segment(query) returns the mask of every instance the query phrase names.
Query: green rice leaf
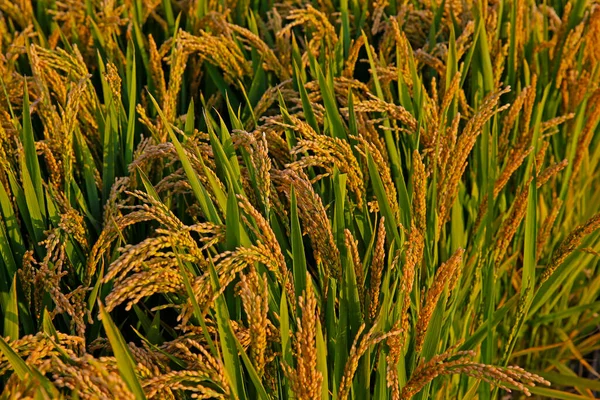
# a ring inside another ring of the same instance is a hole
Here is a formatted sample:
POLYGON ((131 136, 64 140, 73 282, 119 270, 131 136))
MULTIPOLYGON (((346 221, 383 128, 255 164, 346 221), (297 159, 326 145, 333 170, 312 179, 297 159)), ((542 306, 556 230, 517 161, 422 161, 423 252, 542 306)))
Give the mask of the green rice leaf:
POLYGON ((17 278, 15 274, 12 282, 8 296, 8 300, 6 303, 6 308, 3 310, 4 314, 4 337, 10 337, 12 341, 19 339, 19 316, 18 309, 17 286, 17 278))
POLYGON ((306 276, 307 272, 307 268, 305 252, 298 213, 297 201, 294 188, 292 187, 290 198, 290 207, 291 213, 290 217, 291 233, 291 241, 293 264, 293 274, 296 293, 296 297, 300 297, 307 287, 306 276))
POLYGON ((127 345, 123 337, 116 326, 114 324, 108 312, 105 310, 103 305, 99 301, 98 305, 100 314, 104 328, 116 359, 119 371, 128 388, 135 395, 136 399, 146 399, 145 395, 135 369, 135 363, 127 345))
POLYGON ((343 139, 347 139, 346 129, 339 113, 334 94, 333 93, 333 82, 332 77, 328 74, 326 78, 318 64, 316 67, 318 76, 319 87, 321 91, 326 112, 326 119, 330 128, 330 136, 343 139))
POLYGON ((45 207, 42 183, 43 179, 42 178, 35 145, 35 141, 31 119, 28 88, 26 83, 24 87, 23 112, 23 122, 21 134, 21 138, 23 145, 25 164, 30 177, 31 181, 38 203, 38 208, 42 214, 42 216, 45 216, 45 207))
MULTIPOLYGON (((215 310, 219 335, 221 351, 225 367, 225 371, 229 379, 234 395, 241 400, 246 398, 244 383, 241 372, 241 366, 238 354, 238 350, 236 342, 237 340, 234 335, 231 327, 229 313, 223 294, 217 298, 215 310)), ((210 270, 209 269, 212 287, 214 292, 218 292, 220 288, 218 277, 211 261, 210 270)))

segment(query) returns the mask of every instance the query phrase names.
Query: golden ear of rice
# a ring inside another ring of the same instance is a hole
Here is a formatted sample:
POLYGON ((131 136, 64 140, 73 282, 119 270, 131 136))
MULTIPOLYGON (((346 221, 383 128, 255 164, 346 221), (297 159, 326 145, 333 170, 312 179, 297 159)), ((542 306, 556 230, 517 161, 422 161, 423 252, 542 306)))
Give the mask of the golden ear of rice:
MULTIPOLYGON (((317 354, 316 335, 318 312, 316 301, 312 288, 309 287, 299 299, 299 306, 302 316, 297 322, 297 331, 295 336, 294 347, 295 359, 296 365, 295 369, 288 365, 284 364, 283 366, 286 377, 291 383, 291 388, 296 398, 310 400, 320 398, 323 381, 322 373, 317 368, 317 354)), ((307 281, 310 282, 310 277, 307 273, 307 281)))
POLYGON ((440 266, 436 272, 432 286, 428 290, 418 317, 416 329, 416 338, 415 347, 417 352, 421 351, 425 338, 426 333, 434 310, 440 298, 446 287, 448 288, 448 293, 451 293, 458 281, 457 276, 460 272, 460 268, 463 260, 464 249, 458 249, 447 261, 440 266))

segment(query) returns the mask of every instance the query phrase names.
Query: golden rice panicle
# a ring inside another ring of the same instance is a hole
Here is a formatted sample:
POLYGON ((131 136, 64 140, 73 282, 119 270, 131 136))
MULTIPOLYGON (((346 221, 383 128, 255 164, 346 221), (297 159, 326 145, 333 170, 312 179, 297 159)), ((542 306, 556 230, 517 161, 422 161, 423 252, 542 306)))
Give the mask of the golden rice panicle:
POLYGON ((136 112, 138 115, 138 120, 149 132, 152 138, 155 138, 159 136, 157 124, 150 120, 147 113, 145 107, 138 103, 136 106, 136 112))
MULTIPOLYGON (((493 199, 496 200, 502 190, 505 188, 511 177, 523 163, 529 154, 533 151, 533 146, 527 148, 523 147, 516 147, 511 149, 506 158, 505 164, 494 184, 493 191, 493 199)), ((474 231, 478 229, 488 207, 488 203, 489 201, 487 193, 483 198, 480 205, 474 227, 474 231)), ((543 154, 548 143, 546 141, 545 143, 539 151, 543 154)))
POLYGON ((554 132, 551 132, 556 129, 557 126, 562 124, 574 118, 575 113, 569 113, 552 118, 547 121, 542 122, 540 126, 540 133, 544 134, 545 136, 550 135, 554 132))
POLYGON ((407 133, 411 133, 416 132, 418 123, 414 116, 402 106, 386 102, 371 94, 369 94, 370 100, 366 100, 355 103, 354 108, 355 112, 361 112, 365 113, 372 112, 386 113, 391 118, 397 120, 408 127, 407 133))
POLYGON ((557 217, 561 208, 562 208, 563 202, 560 198, 555 198, 553 201, 552 207, 549 213, 544 220, 538 234, 536 241, 536 260, 539 260, 542 255, 544 251, 544 248, 547 243, 549 239, 557 217))
POLYGON ((152 78, 155 85, 157 100, 158 102, 163 103, 164 102, 167 91, 166 83, 162 63, 162 58, 158 50, 157 45, 151 33, 148 36, 149 50, 149 54, 150 58, 149 63, 149 67, 152 78))
POLYGON ((507 218, 503 222, 497 234, 497 238, 493 253, 496 265, 499 265, 505 255, 506 251, 512 240, 527 211, 528 196, 529 194, 531 178, 530 178, 521 189, 515 199, 512 206, 512 210, 507 218))
POLYGON ((344 370, 338 391, 338 398, 341 400, 345 400, 348 398, 353 379, 359 364, 360 359, 370 347, 375 345, 389 338, 400 335, 401 330, 397 329, 393 329, 386 333, 382 333, 376 334, 377 323, 364 335, 362 335, 365 328, 365 324, 362 324, 358 330, 347 360, 345 365, 344 370))
POLYGON ((535 156, 535 164, 534 164, 536 171, 540 171, 541 170, 544 163, 545 156, 549 146, 549 142, 547 141, 542 141, 539 147, 538 151, 535 156))
POLYGON ((56 4, 56 10, 48 10, 53 17, 53 19, 61 28, 60 32, 64 32, 63 34, 71 43, 75 37, 77 37, 81 43, 92 47, 92 40, 90 27, 87 23, 86 6, 80 2, 73 0, 64 0, 56 4))
MULTIPOLYGON (((171 62, 170 69, 169 81, 167 90, 164 96, 163 111, 166 118, 166 121, 159 120, 159 124, 174 122, 176 115, 177 104, 183 77, 189 57, 189 53, 182 42, 178 40, 171 55, 170 62, 171 62)), ((161 144, 167 140, 168 133, 167 128, 163 126, 160 138, 161 144)), ((180 33, 177 38, 181 37, 180 33)))
POLYGON ((597 65, 600 61, 600 42, 598 39, 600 36, 600 5, 594 4, 591 9, 591 13, 589 17, 589 22, 587 27, 587 31, 584 37, 585 47, 584 49, 586 58, 591 65, 597 65))
MULTIPOLYGON (((338 39, 335 28, 328 19, 327 14, 316 9, 310 5, 305 8, 297 8, 292 10, 286 18, 291 21, 281 31, 277 33, 277 36, 282 36, 288 34, 295 26, 308 25, 312 26, 314 30, 308 43, 308 49, 313 55, 318 56, 320 52, 321 47, 324 43, 330 51, 332 50, 337 43, 338 39)), ((304 58, 307 58, 306 53, 303 57, 303 62, 305 62, 304 58)))
POLYGON ((269 213, 271 198, 271 182, 270 173, 272 166, 271 158, 269 156, 268 142, 266 133, 262 132, 258 135, 243 133, 240 134, 244 137, 248 139, 248 143, 245 143, 245 149, 250 155, 250 162, 254 170, 254 178, 256 182, 257 189, 255 190, 256 195, 260 197, 263 206, 269 213))
POLYGON ((530 144, 533 133, 533 131, 530 127, 534 109, 536 101, 536 97, 537 83, 538 78, 536 74, 532 74, 531 83, 528 89, 524 99, 523 114, 521 118, 522 128, 517 140, 517 146, 526 146, 530 144))
MULTIPOLYGON (((396 76, 391 76, 385 79, 398 80, 398 70, 395 64, 401 64, 395 60, 400 58, 398 52, 402 50, 398 46, 397 36, 398 34, 397 30, 398 26, 394 27, 392 20, 396 17, 386 17, 387 21, 383 25, 381 29, 383 32, 377 44, 378 50, 378 55, 381 61, 380 65, 384 65, 387 67, 382 67, 382 70, 395 71, 392 73, 396 76)), ((390 94, 390 92, 386 90, 386 95, 390 94)), ((378 69, 379 79, 381 76, 378 69)))
POLYGON ((5 111, 0 111, 0 171, 3 172, 0 179, 6 186, 8 185, 6 172, 10 170, 12 165, 17 162, 15 157, 19 153, 14 151, 14 146, 19 142, 12 139, 13 135, 17 134, 16 130, 10 128, 10 124, 11 116, 5 111))
POLYGON ((523 2, 519 2, 516 6, 517 10, 516 13, 515 30, 516 34, 515 41, 515 45, 517 53, 513 60, 514 64, 513 67, 516 71, 519 67, 519 61, 523 59, 522 54, 526 43, 528 39, 529 30, 526 29, 525 22, 526 11, 528 11, 527 3, 523 2))
POLYGON ((536 187, 539 188, 550 180, 554 176, 556 175, 565 168, 566 168, 569 160, 565 159, 552 165, 548 167, 537 175, 536 187))
MULTIPOLYGON (((291 57, 293 44, 296 40, 296 39, 292 32, 290 31, 281 35, 275 35, 274 49, 282 65, 292 65, 291 57)), ((267 17, 266 25, 274 32, 278 32, 282 31, 285 23, 284 19, 278 10, 278 7, 274 7, 271 11, 266 13, 266 19, 267 17)), ((303 68, 307 66, 304 64, 298 67, 303 68)))
MULTIPOLYGON (((216 271, 218 275, 220 289, 217 292, 213 291, 209 273, 208 271, 194 279, 192 286, 193 293, 201 310, 205 313, 212 306, 219 296, 223 294, 227 288, 236 278, 238 274, 253 264, 258 263, 265 265, 269 271, 275 275, 278 281, 285 289, 288 295, 294 293, 294 288, 293 283, 290 279, 284 280, 281 277, 279 268, 270 248, 258 241, 255 245, 248 247, 239 247, 234 251, 226 251, 219 254, 214 258, 216 271)), ((189 299, 182 305, 182 310, 177 319, 182 322, 179 327, 183 329, 187 328, 188 323, 193 314, 194 310, 191 300, 189 299)), ((291 302, 291 308, 295 313, 295 304, 291 302)))
POLYGON ((578 73, 574 70, 571 69, 563 81, 561 87, 561 95, 564 100, 564 106, 561 108, 566 111, 572 112, 576 111, 579 106, 589 94, 592 89, 595 85, 593 77, 590 72, 584 69, 581 73, 578 73))
POLYGON ((549 386, 550 382, 539 376, 528 372, 517 366, 500 367, 478 363, 468 360, 465 362, 450 361, 445 368, 448 373, 458 373, 472 377, 489 383, 510 393, 512 391, 510 386, 515 387, 529 397, 531 394, 529 388, 537 384, 541 384, 549 386))
POLYGON ((424 247, 424 233, 417 229, 414 219, 411 223, 411 229, 409 233, 405 255, 405 262, 402 269, 401 288, 403 294, 401 318, 401 327, 403 331, 403 343, 408 338, 409 326, 409 310, 411 303, 411 294, 413 290, 416 272, 420 267, 423 259, 424 247))
POLYGON ((413 184, 414 188, 413 201, 413 210, 416 228, 424 235, 426 231, 426 210, 427 188, 427 177, 424 164, 418 150, 413 151, 413 167, 414 171, 413 176, 413 184))
POLYGON ((208 398, 228 398, 231 393, 229 383, 221 360, 212 356, 201 343, 187 336, 178 338, 161 346, 161 351, 184 362, 187 366, 185 370, 173 371, 167 368, 164 373, 157 374, 142 382, 146 395, 151 398, 161 398, 162 393, 174 391, 180 392, 176 398, 181 397, 181 391, 193 393, 191 397, 208 398))
POLYGON ((213 65, 219 67, 223 72, 225 81, 233 85, 239 80, 252 73, 252 67, 249 61, 243 55, 242 51, 230 35, 215 35, 205 31, 199 32, 199 36, 195 36, 185 31, 179 30, 177 42, 181 45, 186 54, 196 54, 202 61, 206 61, 213 65))
POLYGON ((70 318, 70 329, 80 336, 84 338, 87 323, 91 323, 90 313, 85 304, 84 297, 88 288, 80 286, 72 290, 68 293, 64 293, 62 287, 66 283, 62 281, 67 274, 70 267, 70 261, 67 256, 66 245, 66 233, 60 227, 47 231, 47 238, 38 244, 46 249, 46 254, 40 262, 36 261, 32 253, 27 253, 23 260, 24 267, 27 272, 19 273, 21 279, 25 279, 25 284, 28 288, 34 290, 34 312, 40 319, 42 311, 42 300, 44 296, 48 295, 54 304, 54 308, 50 313, 51 318, 63 313, 67 314, 70 318))
POLYGON ((444 76, 446 67, 443 61, 439 58, 438 58, 437 54, 433 54, 424 50, 423 48, 419 48, 414 53, 416 60, 425 65, 435 70, 440 76, 444 76))
MULTIPOLYGON (((345 117, 348 104, 348 98, 351 92, 355 99, 362 100, 368 97, 370 92, 368 85, 355 78, 347 78, 342 76, 333 78, 333 87, 336 99, 343 107, 340 111, 345 117)), ((314 94, 321 94, 320 90, 314 94)), ((316 106, 312 106, 316 109, 321 108, 316 106)), ((314 81, 310 83, 318 83, 314 81)), ((317 121, 321 123, 321 119, 317 121)), ((307 87, 311 84, 309 83, 307 87)))
POLYGON ((540 277, 540 284, 543 284, 565 260, 581 243, 589 234, 600 228, 600 213, 598 213, 589 218, 587 221, 577 227, 563 240, 555 251, 550 262, 540 277))
POLYGON ((164 359, 165 358, 162 354, 149 350, 149 346, 144 342, 144 347, 139 347, 130 341, 127 345, 128 349, 137 365, 139 371, 143 376, 145 378, 159 375, 162 371, 170 369, 164 359))
MULTIPOLYGON (((53 69, 48 67, 46 62, 42 61, 36 46, 30 45, 28 51, 33 77, 33 81, 38 92, 37 97, 38 104, 37 113, 40 118, 43 122, 45 127, 44 134, 47 143, 51 150, 58 154, 62 148, 60 143, 62 136, 60 127, 61 123, 60 119, 60 115, 51 101, 50 87, 52 87, 54 96, 60 103, 65 104, 67 96, 67 88, 63 81, 62 77, 53 69)), ((24 88, 22 88, 21 93, 23 92, 24 88)))
POLYGON ((362 308, 364 311, 365 299, 364 286, 365 282, 364 273, 364 268, 360 256, 358 248, 358 241, 354 239, 352 234, 349 229, 345 229, 344 232, 345 238, 344 243, 346 248, 349 252, 352 259, 358 287, 357 287, 362 308))
MULTIPOLYGON (((221 241, 224 237, 223 228, 211 223, 202 223, 186 226, 171 213, 163 203, 142 192, 135 191, 128 194, 144 201, 143 205, 133 206, 121 206, 134 211, 113 220, 113 227, 117 230, 142 221, 156 221, 160 224, 156 231, 157 235, 149 237, 134 245, 129 244, 119 249, 120 254, 116 260, 111 263, 104 277, 106 282, 114 280, 112 289, 105 300, 108 311, 127 300, 127 310, 142 299, 155 293, 177 293, 183 291, 183 281, 179 271, 179 261, 206 266, 207 262, 201 252, 221 241), (198 241, 192 234, 200 236, 198 241)), ((111 242, 120 235, 113 230, 105 229, 97 242, 101 247, 95 247, 92 253, 99 257, 110 247, 111 242)))
POLYGON ((53 93, 61 106, 66 109, 70 84, 83 85, 82 91, 78 99, 81 105, 77 114, 86 137, 96 139, 98 134, 98 122, 96 118, 98 103, 97 94, 90 79, 90 73, 84 59, 77 46, 73 44, 73 52, 68 52, 62 49, 51 50, 35 45, 30 45, 29 52, 32 56, 32 67, 37 85, 44 93, 42 102, 50 114, 56 113, 50 102, 49 92, 53 93))
POLYGON ((291 189, 294 188, 297 199, 298 210, 300 218, 303 224, 303 231, 307 233, 310 238, 316 263, 323 263, 326 272, 337 278, 341 278, 341 267, 339 250, 335 242, 332 230, 320 196, 318 196, 307 177, 302 171, 294 171, 290 169, 281 171, 273 170, 271 175, 272 179, 280 193, 284 194, 287 199, 291 200, 291 189))
POLYGON ((68 182, 72 181, 73 166, 75 159, 75 155, 73 147, 73 132, 78 125, 77 117, 83 105, 82 102, 85 95, 85 91, 87 82, 87 78, 83 78, 68 91, 66 105, 62 115, 62 123, 63 133, 62 138, 59 142, 61 146, 60 148, 65 180, 68 182))
MULTIPOLYGON (((318 312, 316 299, 310 284, 299 299, 299 306, 302 315, 297 322, 297 331, 294 338, 295 369, 288 365, 283 365, 284 372, 287 378, 291 383, 291 389, 298 400, 312 400, 320 398, 323 381, 322 373, 317 368, 317 358, 316 335, 318 312)), ((307 272, 307 282, 310 282, 310 276, 307 272)))
POLYGON ((114 396, 117 398, 130 399, 134 400, 135 396, 131 392, 120 374, 114 357, 107 357, 95 358, 87 354, 82 357, 72 359, 67 363, 57 357, 53 357, 49 366, 52 374, 53 384, 60 388, 75 390, 84 399, 104 398, 114 396))
POLYGON ((522 109, 529 92, 533 90, 531 86, 528 86, 522 90, 521 90, 510 106, 508 111, 502 120, 502 130, 499 137, 499 154, 503 156, 508 149, 510 133, 521 114, 522 109))
MULTIPOLYGON (((273 86, 266 89, 254 107, 253 112, 255 118, 260 119, 271 107, 278 99, 279 93, 286 98, 291 98, 295 93, 287 88, 289 81, 277 85, 273 86)), ((255 137, 258 133, 267 135, 270 123, 266 122, 259 127, 256 128, 260 131, 255 131, 254 133, 255 137)), ((256 124, 253 118, 250 118, 245 125, 245 129, 251 130, 256 124)))
MULTIPOLYGON (((10 345, 14 352, 18 354, 22 359, 27 360, 28 364, 34 366, 39 365, 48 359, 65 354, 69 357, 75 358, 83 354, 85 346, 85 339, 82 337, 68 335, 58 332, 56 338, 50 338, 44 333, 38 333, 34 335, 25 335, 18 339, 4 338, 10 345)), ((0 355, 0 376, 4 376, 7 372, 12 370, 12 366, 7 357, 2 352, 0 355)))
POLYGON ((394 324, 392 330, 401 331, 401 334, 388 337, 386 341, 388 349, 388 354, 386 357, 386 386, 392 390, 392 399, 396 400, 400 399, 400 387, 397 366, 402 356, 403 340, 403 335, 406 333, 400 329, 400 321, 396 321, 394 324))
POLYGON ((361 48, 364 46, 364 38, 365 37, 361 36, 354 40, 353 41, 347 58, 345 61, 344 67, 343 76, 347 78, 351 78, 354 76, 354 72, 361 48))
POLYGON ((455 285, 458 281, 457 276, 460 272, 460 268, 463 260, 464 249, 458 249, 447 261, 440 266, 435 275, 432 286, 428 290, 426 296, 423 300, 423 304, 417 320, 415 348, 417 352, 421 351, 425 338, 426 333, 434 310, 447 285, 448 289, 448 293, 451 293, 455 285))
POLYGON ((245 28, 235 24, 228 24, 228 28, 238 34, 238 38, 247 44, 251 48, 255 49, 263 58, 263 68, 267 71, 273 71, 279 78, 282 81, 289 79, 291 72, 288 65, 287 69, 275 53, 261 38, 245 28))
POLYGON ((569 70, 575 66, 576 61, 576 57, 579 52, 580 46, 584 43, 583 38, 583 32, 586 25, 585 20, 569 31, 565 40, 562 46, 561 58, 557 74, 555 79, 556 83, 556 88, 560 88, 561 84, 565 78, 569 70))
MULTIPOLYGON (((389 350, 386 360, 387 365, 386 374, 386 381, 387 387, 391 387, 392 393, 392 399, 400 399, 399 380, 397 368, 398 363, 403 355, 403 349, 406 344, 410 330, 409 313, 409 309, 411 305, 411 295, 413 288, 416 268, 420 266, 422 260, 424 244, 424 234, 416 228, 415 219, 413 218, 405 252, 405 260, 402 271, 402 276, 400 282, 400 289, 403 294, 402 299, 402 307, 399 320, 394 323, 393 330, 399 330, 401 335, 389 337, 386 342, 388 346, 389 350)), ((397 265, 400 259, 401 252, 398 250, 392 265, 397 265)))
MULTIPOLYGON (((440 107, 438 108, 442 111, 446 110, 452 102, 456 97, 460 90, 461 73, 460 71, 455 73, 451 80, 450 84, 447 90, 445 90, 440 107)), ((450 72, 449 66, 446 73, 450 72)), ((431 90, 435 90, 435 86, 434 85, 431 90)), ((444 113, 444 117, 447 115, 444 113)))
POLYGON ((394 37, 399 58, 395 60, 398 69, 399 68, 405 82, 409 88, 409 90, 413 90, 412 86, 413 82, 411 76, 409 59, 413 57, 413 51, 410 43, 405 34, 405 31, 399 26, 404 22, 403 17, 400 13, 398 16, 390 16, 390 25, 394 33, 394 37))
MULTIPOLYGON (((164 234, 156 237, 149 237, 135 245, 124 245, 121 256, 113 262, 104 277, 104 282, 108 282, 118 276, 122 277, 131 271, 137 271, 141 266, 142 261, 138 261, 138 256, 144 255, 149 258, 153 257, 158 249, 169 247, 176 244, 187 244, 191 251, 199 255, 195 241, 191 239, 189 229, 169 210, 165 204, 144 192, 136 191, 125 193, 142 201, 142 205, 128 206, 121 206, 122 209, 131 210, 129 214, 110 222, 119 230, 129 225, 145 221, 154 220, 161 225, 157 232, 164 234)), ((116 239, 117 233, 107 228, 106 233, 116 239)))
POLYGON ((278 241, 268 221, 249 203, 248 199, 238 194, 239 207, 243 210, 246 215, 241 215, 246 226, 252 230, 258 239, 257 248, 266 249, 270 255, 271 262, 265 264, 275 275, 284 286, 290 296, 295 293, 294 284, 291 274, 285 263, 285 259, 278 241), (254 229, 253 225, 249 221, 247 216, 252 217, 258 229, 254 229), (270 267, 274 264, 276 268, 270 267))
MULTIPOLYGON (((392 390, 392 399, 400 399, 399 380, 397 366, 403 354, 403 352, 410 329, 408 312, 410 307, 410 295, 412 291, 415 270, 414 267, 416 260, 414 257, 415 252, 414 247, 419 247, 419 238, 422 238, 415 228, 414 219, 411 224, 411 233, 408 239, 408 244, 406 252, 406 261, 403 267, 402 276, 400 282, 400 289, 403 294, 401 316, 393 325, 392 331, 400 331, 400 335, 389 336, 386 341, 388 349, 388 353, 386 357, 386 386, 392 390)), ((394 267, 398 265, 402 251, 397 249, 392 265, 394 267)))
POLYGON ((362 208, 363 199, 366 195, 363 175, 352 149, 348 141, 323 135, 319 135, 306 123, 293 116, 291 118, 295 125, 298 132, 302 133, 304 139, 299 140, 297 144, 289 153, 296 156, 297 160, 287 165, 287 167, 294 170, 311 168, 317 166, 322 168, 326 171, 312 180, 314 181, 332 175, 336 167, 342 173, 346 174, 348 178, 347 182, 350 191, 354 192, 356 203, 358 208, 362 208))
POLYGON ((384 15, 385 9, 389 4, 389 0, 375 0, 373 3, 373 12, 371 17, 372 19, 371 34, 376 35, 384 29, 384 25, 382 21, 384 15))
POLYGON ((183 281, 180 273, 174 269, 176 260, 165 259, 159 260, 146 261, 146 266, 154 268, 150 271, 145 271, 137 272, 117 282, 105 300, 107 310, 112 310, 117 306, 127 301, 125 310, 129 311, 132 307, 143 299, 157 293, 167 294, 171 293, 180 294, 184 293, 183 281), (162 267, 166 263, 169 268, 162 267))
MULTIPOLYGON (((265 134, 268 146, 269 155, 273 166, 278 169, 282 169, 288 163, 292 161, 292 157, 289 153, 289 147, 287 141, 281 136, 284 136, 284 129, 277 120, 281 117, 267 117, 263 119, 266 121, 265 125, 261 126, 258 132, 265 134)), ((252 132, 256 135, 257 131, 252 132)))
POLYGON ((377 238, 371 262, 370 271, 371 274, 369 280, 369 316, 371 321, 375 320, 379 311, 379 302, 380 288, 385 262, 385 244, 386 238, 385 221, 385 217, 382 216, 379 222, 377 232, 377 238))
POLYGON ((210 399, 224 399, 228 396, 210 386, 210 378, 205 371, 199 370, 184 370, 180 371, 173 371, 147 380, 143 382, 144 388, 148 392, 147 396, 152 399, 160 399, 164 396, 169 396, 173 399, 180 398, 181 394, 178 396, 169 393, 175 391, 176 393, 187 392, 193 393, 191 398, 210 399))
POLYGON ((389 164, 383 156, 378 147, 375 143, 370 142, 362 136, 358 136, 357 138, 358 143, 355 147, 357 150, 366 161, 368 153, 371 155, 376 166, 383 184, 387 199, 393 214, 397 222, 400 222, 400 214, 397 193, 390 171, 389 164))
POLYGON ((16 1, 12 1, 4 0, 0 2, 0 9, 11 19, 18 24, 21 28, 25 29, 30 23, 33 19, 34 16, 31 2, 22 0, 16 1))
POLYGON ((445 372, 444 361, 453 356, 458 356, 460 361, 466 360, 468 356, 475 356, 475 352, 471 351, 459 352, 455 351, 459 344, 456 344, 443 353, 435 356, 426 362, 421 362, 412 374, 409 380, 403 388, 401 394, 401 399, 411 399, 416 394, 421 391, 424 386, 438 376, 443 374, 445 372))
POLYGON ((117 107, 122 103, 120 102, 121 96, 121 84, 122 84, 117 67, 113 63, 109 62, 106 66, 106 72, 104 76, 108 84, 115 106, 117 107))
POLYGON ((247 316, 250 330, 251 356, 254 365, 259 375, 264 375, 265 359, 265 353, 267 345, 267 329, 268 323, 267 319, 268 305, 268 287, 266 274, 261 279, 253 268, 250 268, 249 273, 241 275, 241 280, 239 286, 239 294, 242 299, 242 303, 247 316))
POLYGON ((438 184, 438 191, 441 199, 446 199, 440 202, 438 209, 440 227, 447 222, 448 213, 458 193, 458 186, 467 165, 467 160, 484 125, 492 116, 506 109, 510 104, 497 107, 502 95, 509 92, 510 87, 492 93, 485 98, 475 115, 469 120, 458 140, 454 150, 449 158, 449 164, 444 166, 444 173, 438 184))
POLYGON ((507 157, 504 168, 497 179, 494 184, 493 194, 495 200, 504 188, 513 174, 523 163, 523 162, 533 150, 532 146, 526 148, 522 147, 515 148, 511 149, 507 157))
MULTIPOLYGON (((439 139, 439 151, 434 156, 437 160, 438 165, 446 165, 456 146, 458 135, 459 124, 461 119, 461 114, 457 113, 452 122, 450 126, 446 128, 442 135, 438 135, 439 139)), ((432 169, 434 163, 430 163, 430 168, 432 169)))
POLYGON ((595 128, 600 121, 600 107, 597 106, 600 104, 600 87, 590 96, 586 110, 586 121, 583 130, 579 135, 572 171, 572 176, 576 178, 583 161, 589 151, 590 145, 594 136, 595 128))
POLYGON ((515 387, 527 396, 531 395, 529 388, 537 384, 550 385, 550 383, 541 377, 514 366, 500 367, 475 362, 471 359, 477 355, 473 350, 461 351, 455 351, 461 343, 459 342, 443 353, 435 356, 429 361, 420 363, 403 389, 401 399, 409 399, 422 390, 424 386, 440 375, 463 374, 489 383, 511 393, 509 385, 515 387))
MULTIPOLYGON (((58 190, 62 184, 63 176, 63 172, 58 161, 57 160, 47 142, 43 141, 39 141, 35 143, 37 153, 42 154, 49 172, 49 180, 51 185, 58 190)), ((0 159, 5 158, 0 161, 0 168, 4 168, 5 173, 10 170, 8 162, 8 156, 3 150, 2 145, 0 145, 0 159)), ((0 125, 0 136, 2 128, 0 125)))
MULTIPOLYGON (((439 115, 442 114, 448 114, 446 113, 441 113, 444 109, 440 110, 440 104, 437 80, 434 76, 431 80, 431 95, 429 96, 426 91, 423 92, 425 100, 424 101, 424 115, 426 119, 426 124, 428 129, 421 130, 424 149, 428 150, 437 148, 438 152, 434 154, 436 156, 439 154, 440 146, 439 142, 440 138, 440 130, 445 131, 441 127, 446 123, 445 115, 439 115), (443 123, 439 123, 441 118, 444 118, 443 123)), ((447 101, 451 101, 450 97, 447 101)), ((446 93, 450 94, 448 90, 446 93)))

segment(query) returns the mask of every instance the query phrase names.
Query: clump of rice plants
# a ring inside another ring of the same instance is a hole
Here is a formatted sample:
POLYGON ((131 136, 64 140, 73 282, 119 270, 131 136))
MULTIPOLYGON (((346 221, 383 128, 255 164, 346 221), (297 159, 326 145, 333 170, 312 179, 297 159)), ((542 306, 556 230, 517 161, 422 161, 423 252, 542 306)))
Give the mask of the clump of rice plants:
POLYGON ((162 0, 0 0, 0 376, 1 398, 236 399, 488 399, 522 395, 561 399, 586 399, 599 394, 600 319, 600 4, 595 0, 378 1, 162 0))

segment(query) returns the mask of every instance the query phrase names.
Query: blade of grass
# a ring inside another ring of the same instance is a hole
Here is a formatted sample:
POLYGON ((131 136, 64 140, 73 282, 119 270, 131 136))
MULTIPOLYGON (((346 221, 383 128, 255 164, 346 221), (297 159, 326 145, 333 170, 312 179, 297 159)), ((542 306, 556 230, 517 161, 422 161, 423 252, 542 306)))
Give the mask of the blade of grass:
POLYGON ((15 274, 12 283, 8 296, 8 300, 6 305, 6 309, 4 309, 4 337, 9 337, 12 341, 19 339, 19 316, 18 309, 17 286, 17 278, 15 274))
POLYGON ((298 214, 297 201, 294 187, 292 186, 290 198, 290 211, 291 241, 293 265, 293 274, 296 293, 296 297, 300 297, 307 287, 306 277, 307 271, 306 257, 298 214))
POLYGON ((318 76, 319 88, 320 88, 326 113, 326 119, 331 130, 329 135, 335 138, 347 139, 346 129, 339 113, 334 94, 333 93, 333 78, 328 74, 326 78, 318 64, 316 67, 318 76))
POLYGON ((146 398, 139 379, 135 370, 135 362, 123 337, 109 315, 100 301, 98 304, 101 318, 103 325, 117 362, 117 366, 120 373, 127 386, 138 400, 146 398))
POLYGON ((209 207, 212 205, 212 201, 196 174, 181 144, 169 124, 158 104, 152 95, 149 95, 150 99, 155 107, 165 126, 181 162, 185 173, 194 194, 199 203, 202 210, 211 222, 219 224, 221 223, 219 216, 213 211, 215 206, 209 207))
POLYGON ((136 71, 137 69, 136 64, 135 53, 132 52, 131 64, 129 68, 127 68, 127 81, 129 102, 125 143, 124 150, 125 168, 132 162, 133 158, 136 121, 136 110, 137 80, 136 71))
MULTIPOLYGON (((226 374, 230 382, 233 393, 238 399, 246 399, 244 380, 242 376, 242 371, 239 359, 236 341, 231 326, 229 312, 223 295, 220 295, 215 302, 215 310, 223 360, 226 374)), ((219 279, 211 260, 209 272, 214 293, 218 293, 220 289, 219 279)))
POLYGON ((23 145, 25 164, 31 178, 32 185, 35 191, 38 203, 38 208, 40 211, 42 216, 45 216, 45 207, 42 184, 43 180, 41 174, 39 163, 35 146, 35 141, 31 119, 29 97, 27 84, 25 83, 24 89, 23 108, 23 122, 21 134, 21 138, 23 145))

